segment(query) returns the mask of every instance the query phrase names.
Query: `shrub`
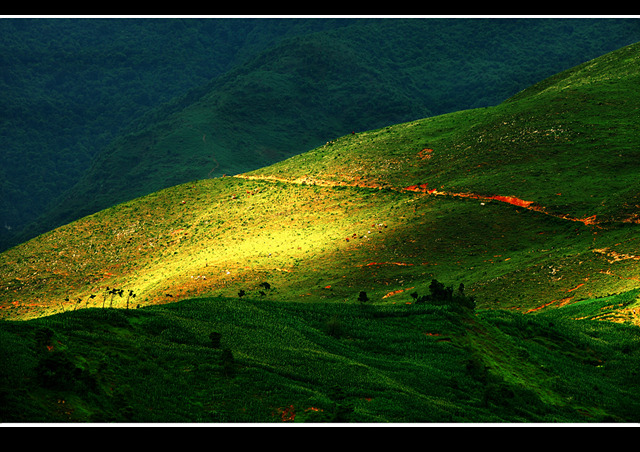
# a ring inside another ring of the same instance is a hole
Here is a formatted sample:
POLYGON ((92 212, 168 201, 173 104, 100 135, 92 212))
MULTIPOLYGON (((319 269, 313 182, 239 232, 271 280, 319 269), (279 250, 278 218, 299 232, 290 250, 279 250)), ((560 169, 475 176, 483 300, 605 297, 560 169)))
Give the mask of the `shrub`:
POLYGON ((271 289, 271 285, 267 282, 264 282, 260 284, 260 287, 262 287, 266 290, 270 290, 271 289))
POLYGON ((434 278, 429 285, 430 294, 428 295, 420 296, 415 292, 410 295, 416 300, 416 303, 426 303, 448 305, 458 308, 462 308, 470 310, 474 310, 476 305, 475 298, 471 296, 467 296, 464 292, 464 284, 461 283, 456 291, 454 291, 453 286, 446 286, 434 278))

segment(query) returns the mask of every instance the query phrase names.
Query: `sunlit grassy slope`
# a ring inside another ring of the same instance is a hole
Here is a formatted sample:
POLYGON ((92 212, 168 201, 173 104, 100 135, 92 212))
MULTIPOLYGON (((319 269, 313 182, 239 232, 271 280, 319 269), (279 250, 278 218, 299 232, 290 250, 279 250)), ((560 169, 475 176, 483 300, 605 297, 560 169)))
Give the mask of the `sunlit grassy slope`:
POLYGON ((3 368, 1 391, 4 420, 271 422, 295 420, 370 422, 637 421, 638 287, 638 193, 637 168, 640 47, 635 44, 544 81, 496 107, 459 112, 370 131, 356 131, 307 153, 254 172, 179 185, 91 215, 0 254, 3 368), (434 279, 456 288, 461 282, 477 303, 473 312, 445 304, 415 304, 434 279), (211 346, 211 331, 222 333, 222 347, 211 346))
POLYGON ((102 305, 107 287, 136 292, 135 306, 203 295, 236 295, 240 289, 255 294, 262 282, 270 282, 280 300, 351 300, 364 290, 375 303, 403 299, 391 292, 425 289, 433 277, 448 283, 462 282, 475 292, 480 306, 528 310, 636 288, 638 180, 635 173, 638 154, 638 45, 634 45, 587 63, 526 90, 505 103, 492 108, 469 110, 371 131, 356 131, 314 150, 251 173, 183 184, 119 205, 52 231, 2 254, 2 311, 5 318, 25 318, 81 307, 102 305), (531 203, 526 208, 489 198, 508 195, 531 203))

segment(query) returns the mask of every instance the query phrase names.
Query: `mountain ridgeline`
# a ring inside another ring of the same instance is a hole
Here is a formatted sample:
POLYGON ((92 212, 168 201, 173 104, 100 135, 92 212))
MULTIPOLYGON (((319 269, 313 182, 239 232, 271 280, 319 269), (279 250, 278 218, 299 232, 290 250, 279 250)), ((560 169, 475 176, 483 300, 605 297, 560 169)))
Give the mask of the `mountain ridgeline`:
POLYGON ((3 359, 0 393, 4 421, 239 422, 637 422, 640 411, 638 380, 640 349, 638 285, 640 182, 637 178, 640 94, 640 44, 632 44, 542 80, 496 106, 467 109, 364 131, 355 130, 278 163, 239 174, 197 179, 113 206, 39 236, 0 254, 3 359))

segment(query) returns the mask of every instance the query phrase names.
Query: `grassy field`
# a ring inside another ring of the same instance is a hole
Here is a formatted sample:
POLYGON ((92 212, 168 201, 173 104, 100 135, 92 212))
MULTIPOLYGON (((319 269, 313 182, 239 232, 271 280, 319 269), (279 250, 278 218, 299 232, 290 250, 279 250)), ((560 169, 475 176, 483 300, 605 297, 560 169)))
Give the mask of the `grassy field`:
POLYGON ((262 282, 267 282, 275 289, 266 294, 282 300, 321 299, 337 301, 353 299, 364 289, 374 301, 388 302, 390 292, 422 289, 434 277, 448 283, 463 282, 476 295, 481 306, 529 310, 562 300, 607 295, 637 287, 633 276, 637 266, 635 224, 605 228, 562 219, 499 202, 392 190, 351 187, 328 187, 228 178, 194 182, 155 194, 140 201, 118 206, 64 227, 3 254, 0 263, 3 277, 2 312, 4 319, 18 319, 89 307, 126 307, 127 297, 108 293, 114 289, 137 295, 129 300, 130 308, 200 296, 235 296, 240 289, 252 294, 259 293, 262 282))
POLYGON ((547 314, 529 315, 503 310, 472 310, 444 302, 404 303, 381 305, 356 302, 281 302, 251 298, 202 298, 136 310, 104 309, 95 308, 45 317, 27 322, 1 322, 3 356, 0 418, 5 422, 221 422, 226 423, 339 422, 392 423, 615 422, 637 422, 640 403, 637 396, 638 348, 638 327, 589 319, 604 307, 635 298, 635 293, 617 299, 593 300, 547 314))

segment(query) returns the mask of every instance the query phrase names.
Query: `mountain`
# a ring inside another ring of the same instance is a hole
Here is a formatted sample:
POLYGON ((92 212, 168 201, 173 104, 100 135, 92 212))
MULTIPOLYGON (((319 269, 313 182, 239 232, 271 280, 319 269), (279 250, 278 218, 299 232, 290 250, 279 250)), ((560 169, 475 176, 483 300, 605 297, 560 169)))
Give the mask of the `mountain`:
POLYGON ((121 134, 126 134, 128 125, 135 119, 194 88, 204 84, 273 45, 283 38, 346 25, 353 20, 331 19, 312 21, 301 19, 281 20, 241 18, 233 19, 162 18, 4 17, 0 19, 1 57, 0 91, 2 95, 2 120, 0 128, 3 144, 0 162, 2 181, 0 188, 0 241, 3 249, 19 240, 20 232, 43 213, 56 199, 73 186, 107 145, 121 134))
POLYGON ((495 107, 470 109, 348 134, 273 165, 232 176, 195 180, 113 206, 42 235, 0 254, 3 366, 0 390, 5 421, 236 422, 637 422, 640 405, 638 386, 638 182, 634 175, 637 160, 640 44, 632 44, 536 83, 495 107))
MULTIPOLYGON (((122 36, 144 36, 146 45, 115 65, 108 86, 123 78, 123 85, 84 107, 67 108, 63 111, 85 111, 52 128, 51 133, 69 130, 67 124, 94 137, 103 136, 95 127, 115 129, 109 140, 94 148, 91 167, 80 163, 73 172, 65 175, 62 160, 75 161, 55 151, 55 170, 41 171, 49 153, 38 154, 43 166, 20 164, 37 149, 55 148, 53 138, 40 145, 23 137, 41 137, 48 119, 40 121, 36 130, 23 130, 10 148, 16 150, 6 167, 31 168, 6 175, 12 186, 5 197, 8 209, 30 209, 39 219, 19 235, 13 221, 14 244, 101 209, 189 180, 240 173, 267 165, 311 149, 345 134, 465 109, 495 105, 533 83, 575 65, 640 39, 637 20, 507 19, 420 19, 300 20, 292 22, 281 20, 226 22, 136 22, 132 32, 116 34, 120 39, 102 50, 105 62, 96 73, 108 74, 112 53, 125 46, 122 36), (195 71, 205 77, 204 67, 216 63, 210 79, 178 96, 181 83, 168 92, 159 74, 180 69, 180 79, 195 71), (66 192, 53 200, 44 193, 55 184, 65 184, 66 192), (155 101, 144 109, 129 106, 143 95, 155 101), (127 111, 117 132, 108 115, 127 111), (129 60, 139 69, 139 82, 123 67, 129 60), (98 107, 102 110, 90 127, 81 127, 98 107), (164 69, 176 52, 181 52, 180 64, 164 69), (224 48, 225 33, 235 38, 224 48), (234 50, 243 51, 242 57, 233 58, 234 50), (168 103, 167 92, 176 97, 168 103)), ((88 138, 69 138, 89 148, 88 138)), ((100 79, 86 85, 98 89, 100 79)), ((96 99, 96 92, 78 98, 96 99)), ((119 29, 109 21, 99 25, 119 29)))

